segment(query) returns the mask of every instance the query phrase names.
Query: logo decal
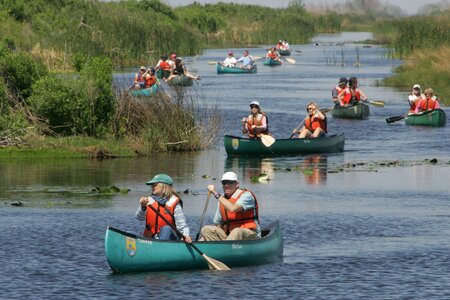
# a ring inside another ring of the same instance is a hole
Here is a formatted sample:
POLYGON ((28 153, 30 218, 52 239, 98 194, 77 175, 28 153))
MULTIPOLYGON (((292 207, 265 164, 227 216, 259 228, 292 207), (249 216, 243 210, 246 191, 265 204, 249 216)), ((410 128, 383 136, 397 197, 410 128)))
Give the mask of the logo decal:
POLYGON ((237 150, 239 147, 239 140, 237 139, 232 139, 232 146, 234 150, 237 150))
POLYGON ((136 253, 136 240, 134 238, 126 237, 126 250, 129 256, 134 257, 136 253))

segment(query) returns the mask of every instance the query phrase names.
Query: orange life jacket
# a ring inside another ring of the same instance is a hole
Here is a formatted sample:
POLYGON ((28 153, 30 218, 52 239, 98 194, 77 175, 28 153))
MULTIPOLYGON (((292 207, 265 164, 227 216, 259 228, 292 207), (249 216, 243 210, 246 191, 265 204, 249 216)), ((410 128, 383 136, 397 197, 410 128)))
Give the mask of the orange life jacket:
POLYGON ((248 136, 251 138, 260 137, 262 133, 263 134, 267 134, 269 133, 268 126, 268 119, 265 113, 261 112, 262 113, 258 114, 257 119, 253 118, 253 115, 249 115, 247 119, 246 127, 248 132, 248 136), (257 132, 255 136, 255 134, 252 129, 252 125, 258 126, 262 126, 263 122, 262 122, 264 117, 266 118, 266 122, 267 128, 263 131, 257 132))
POLYGON ((255 222, 256 219, 259 223, 258 204, 256 197, 250 190, 242 189, 238 194, 236 198, 232 198, 228 199, 231 203, 236 203, 243 193, 247 191, 250 192, 255 200, 255 208, 246 211, 232 212, 227 211, 221 203, 219 206, 221 216, 224 223, 223 230, 228 234, 235 228, 247 228, 253 230, 257 229, 257 225, 255 222))
POLYGON ((355 89, 352 94, 352 90, 348 87, 345 89, 345 93, 343 98, 341 102, 341 105, 344 105, 349 104, 353 101, 359 102, 361 97, 359 89, 355 89))
POLYGON ((143 76, 144 73, 138 72, 136 75, 136 81, 138 82, 142 82, 144 81, 143 76))
POLYGON ((421 111, 434 110, 436 105, 436 99, 431 98, 429 99, 423 100, 422 98, 421 102, 421 111))
MULTIPOLYGON (((146 210, 146 223, 144 232, 143 236, 150 238, 154 236, 159 233, 162 227, 168 225, 162 218, 160 218, 152 209, 148 208, 146 210)), ((161 205, 155 200, 151 205, 173 225, 175 226, 175 221, 174 212, 176 205, 181 201, 176 195, 172 195, 165 205, 161 205)))
POLYGON ((171 65, 167 60, 165 61, 161 61, 159 65, 159 68, 163 70, 170 71, 171 67, 171 65))
POLYGON ((156 78, 155 76, 147 75, 145 79, 145 87, 148 88, 155 84, 156 82, 156 78))
POLYGON ((326 132, 327 132, 327 123, 326 116, 324 120, 320 119, 318 116, 314 116, 311 118, 306 118, 305 121, 305 127, 312 133, 319 127, 326 132))
POLYGON ((276 53, 275 52, 271 52, 271 51, 266 55, 270 58, 275 59, 278 57, 276 53))

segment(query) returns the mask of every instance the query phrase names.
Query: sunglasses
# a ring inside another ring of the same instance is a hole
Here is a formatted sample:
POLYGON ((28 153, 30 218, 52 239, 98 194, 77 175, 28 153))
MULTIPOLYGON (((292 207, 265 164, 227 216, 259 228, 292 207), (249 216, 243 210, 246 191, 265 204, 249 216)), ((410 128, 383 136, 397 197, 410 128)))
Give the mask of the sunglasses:
POLYGON ((220 183, 222 183, 222 185, 231 185, 235 183, 236 183, 236 181, 224 180, 220 183))
POLYGON ((258 108, 260 107, 256 105, 252 105, 249 107, 253 109, 254 108, 258 108))
POLYGON ((313 108, 307 108, 307 111, 313 111, 315 109, 313 108))

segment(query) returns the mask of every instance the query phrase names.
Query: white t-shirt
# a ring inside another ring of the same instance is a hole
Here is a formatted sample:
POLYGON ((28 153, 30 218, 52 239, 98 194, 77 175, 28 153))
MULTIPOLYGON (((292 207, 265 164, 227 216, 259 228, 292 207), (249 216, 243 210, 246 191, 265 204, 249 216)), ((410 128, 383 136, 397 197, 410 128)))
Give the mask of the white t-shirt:
POLYGON ((234 67, 237 62, 236 58, 234 57, 228 57, 223 61, 223 65, 227 67, 234 67))

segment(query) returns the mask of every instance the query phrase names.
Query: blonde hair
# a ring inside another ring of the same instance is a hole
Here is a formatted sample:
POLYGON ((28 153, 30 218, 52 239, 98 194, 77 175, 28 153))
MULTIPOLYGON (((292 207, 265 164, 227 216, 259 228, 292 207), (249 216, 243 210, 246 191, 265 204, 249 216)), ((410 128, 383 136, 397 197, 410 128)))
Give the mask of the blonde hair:
POLYGON ((162 187, 162 193, 161 197, 169 199, 173 194, 181 200, 180 196, 179 195, 173 186, 163 183, 159 182, 158 185, 159 183, 162 187))
POLYGON ((311 102, 307 104, 307 109, 310 105, 314 105, 316 109, 319 109, 319 107, 315 102, 311 102))
POLYGON ((432 88, 429 88, 425 89, 424 93, 425 95, 428 94, 434 95, 434 92, 432 88))

